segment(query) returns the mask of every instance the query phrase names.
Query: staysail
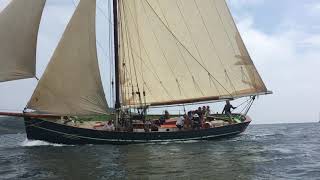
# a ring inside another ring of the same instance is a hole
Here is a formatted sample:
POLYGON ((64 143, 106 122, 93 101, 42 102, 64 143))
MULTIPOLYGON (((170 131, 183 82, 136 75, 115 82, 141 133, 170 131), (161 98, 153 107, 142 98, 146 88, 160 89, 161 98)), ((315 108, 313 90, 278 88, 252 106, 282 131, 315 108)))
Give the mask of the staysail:
POLYGON ((108 107, 102 85, 97 58, 95 22, 96 8, 96 0, 81 0, 78 5, 73 16, 70 21, 52 57, 27 106, 29 108, 41 112, 62 115, 85 115, 104 114, 108 112, 108 107))
POLYGON ((36 67, 36 52, 38 31, 41 18, 42 14, 45 4, 46 0, 34 0, 30 1, 26 0, 12 0, 8 6, 0 13, 0 82, 29 78, 35 77, 36 67))
POLYGON ((119 42, 120 53, 122 100, 124 105, 136 105, 141 101, 153 105, 164 105, 230 98, 260 93, 266 93, 267 89, 259 75, 251 59, 236 27, 225 0, 119 0, 119 42))

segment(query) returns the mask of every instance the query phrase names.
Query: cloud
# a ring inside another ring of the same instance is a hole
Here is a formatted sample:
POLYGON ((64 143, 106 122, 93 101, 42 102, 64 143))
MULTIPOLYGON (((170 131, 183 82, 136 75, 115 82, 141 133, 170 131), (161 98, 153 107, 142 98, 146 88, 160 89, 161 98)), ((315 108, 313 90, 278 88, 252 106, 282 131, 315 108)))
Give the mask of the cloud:
POLYGON ((305 6, 307 10, 308 13, 309 11, 309 14, 320 14, 320 3, 318 2, 313 2, 315 3, 310 3, 305 6))
POLYGON ((255 23, 252 18, 247 18, 239 20, 238 26, 242 34, 243 38, 258 69, 268 88, 274 91, 273 95, 267 96, 260 99, 257 106, 253 108, 252 115, 259 123, 296 122, 314 121, 317 120, 320 105, 319 101, 315 97, 320 87, 317 83, 319 80, 319 74, 320 60, 318 59, 319 55, 320 36, 305 32, 300 29, 289 28, 284 31, 277 31, 273 33, 266 33, 255 27, 255 23), (305 45, 302 47, 302 42, 305 45))
POLYGON ((0 12, 9 4, 10 0, 0 0, 0 12))
MULTIPOLYGON (((318 120, 318 113, 320 110, 320 102, 317 97, 320 87, 319 83, 320 51, 320 26, 317 24, 320 17, 320 3, 315 1, 312 3, 303 1, 295 2, 294 7, 291 0, 276 1, 254 0, 227 0, 230 6, 236 16, 237 24, 247 47, 257 68, 266 84, 269 89, 274 91, 273 95, 259 97, 250 114, 253 118, 255 123, 305 122, 318 120), (274 7, 282 2, 282 8, 274 10, 274 7), (297 15, 293 15, 297 12, 301 12, 297 15), (301 6, 304 10, 299 9, 301 6), (269 21, 266 25, 265 21, 269 21)), ((38 61, 38 75, 40 77, 53 52, 74 9, 72 4, 72 0, 68 1, 62 0, 48 0, 41 26, 39 38, 38 61)), ((32 93, 36 85, 36 80, 32 79, 12 82, 2 83, 0 87, 0 109, 23 109, 32 93)), ((103 45, 108 43, 107 38, 107 24, 103 25, 107 20, 99 18, 102 23, 98 23, 99 29, 106 28, 98 31, 98 39, 104 39, 103 45)), ((3 9, 10 0, 0 0, 0 10, 3 9)), ((107 79, 108 75, 102 75, 107 79)), ((101 48, 100 51, 106 51, 101 48)), ((101 67, 107 67, 105 64, 101 67)))
POLYGON ((317 35, 310 35, 304 39, 303 40, 301 43, 302 46, 305 47, 316 48, 320 49, 320 34, 315 34, 317 35))

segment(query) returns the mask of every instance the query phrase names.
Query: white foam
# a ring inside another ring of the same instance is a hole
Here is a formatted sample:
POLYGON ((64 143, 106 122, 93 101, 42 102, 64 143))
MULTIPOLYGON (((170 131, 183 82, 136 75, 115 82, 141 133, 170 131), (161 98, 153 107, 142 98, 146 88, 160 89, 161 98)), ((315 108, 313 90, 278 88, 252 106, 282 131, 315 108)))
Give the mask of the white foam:
POLYGON ((43 141, 37 140, 29 140, 27 139, 21 143, 20 144, 21 146, 26 147, 42 146, 53 146, 58 147, 65 146, 67 145, 60 144, 56 144, 43 141))
POLYGON ((170 141, 157 142, 153 142, 142 144, 144 143, 138 145, 146 145, 144 144, 152 145, 156 144, 161 145, 176 144, 185 144, 194 143, 201 142, 201 140, 194 140, 178 141, 179 140, 175 141, 174 140, 170 141))

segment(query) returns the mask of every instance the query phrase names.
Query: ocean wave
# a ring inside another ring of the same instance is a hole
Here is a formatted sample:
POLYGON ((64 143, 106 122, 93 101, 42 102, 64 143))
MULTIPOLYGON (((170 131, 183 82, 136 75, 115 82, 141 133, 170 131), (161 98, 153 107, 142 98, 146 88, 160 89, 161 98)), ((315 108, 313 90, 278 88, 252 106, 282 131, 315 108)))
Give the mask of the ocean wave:
POLYGON ((51 143, 43 141, 37 140, 32 140, 24 139, 26 140, 21 143, 20 142, 20 146, 24 147, 28 147, 43 146, 51 146, 58 147, 67 146, 69 145, 59 144, 51 143))
POLYGON ((253 136, 260 137, 280 137, 281 136, 282 137, 286 135, 284 133, 280 133, 276 132, 275 133, 271 133, 259 134, 253 136))
POLYGON ((207 141, 205 140, 190 140, 182 141, 176 140, 178 141, 171 141, 155 142, 151 142, 139 144, 136 145, 141 145, 143 146, 147 144, 148 145, 161 145, 176 144, 184 144, 197 143, 203 141, 207 141))
POLYGON ((273 148, 271 148, 273 147, 269 148, 269 151, 273 151, 278 152, 277 155, 279 153, 283 155, 284 154, 295 154, 295 153, 292 149, 286 148, 277 147, 273 148))

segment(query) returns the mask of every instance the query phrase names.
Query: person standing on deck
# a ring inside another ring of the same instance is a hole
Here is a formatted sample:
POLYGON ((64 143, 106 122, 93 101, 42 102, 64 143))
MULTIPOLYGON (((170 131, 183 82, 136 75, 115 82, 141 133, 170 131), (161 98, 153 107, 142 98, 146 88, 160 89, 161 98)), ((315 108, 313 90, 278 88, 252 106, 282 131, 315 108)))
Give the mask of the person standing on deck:
POLYGON ((201 121, 200 117, 196 111, 193 116, 193 124, 192 122, 193 126, 193 129, 200 129, 201 121))
POLYGON ((206 117, 210 116, 211 112, 210 107, 208 105, 206 108, 206 116, 205 114, 206 117))
POLYGON ((231 116, 232 112, 231 114, 231 109, 236 109, 236 107, 234 107, 231 105, 229 99, 228 101, 227 99, 226 104, 224 107, 222 114, 225 114, 231 116))
POLYGON ((205 116, 206 116, 206 106, 203 106, 202 109, 202 115, 205 116))
POLYGON ((197 115, 198 114, 200 119, 199 124, 200 122, 199 126, 202 127, 203 126, 204 118, 205 114, 204 109, 203 110, 200 106, 197 111, 197 115))
MULTIPOLYGON (((184 120, 185 120, 184 124, 184 128, 186 129, 190 129, 191 122, 192 116, 191 114, 191 119, 189 115, 188 115, 184 115, 184 120)), ((190 114, 188 113, 192 111, 190 111, 187 113, 190 114)))

